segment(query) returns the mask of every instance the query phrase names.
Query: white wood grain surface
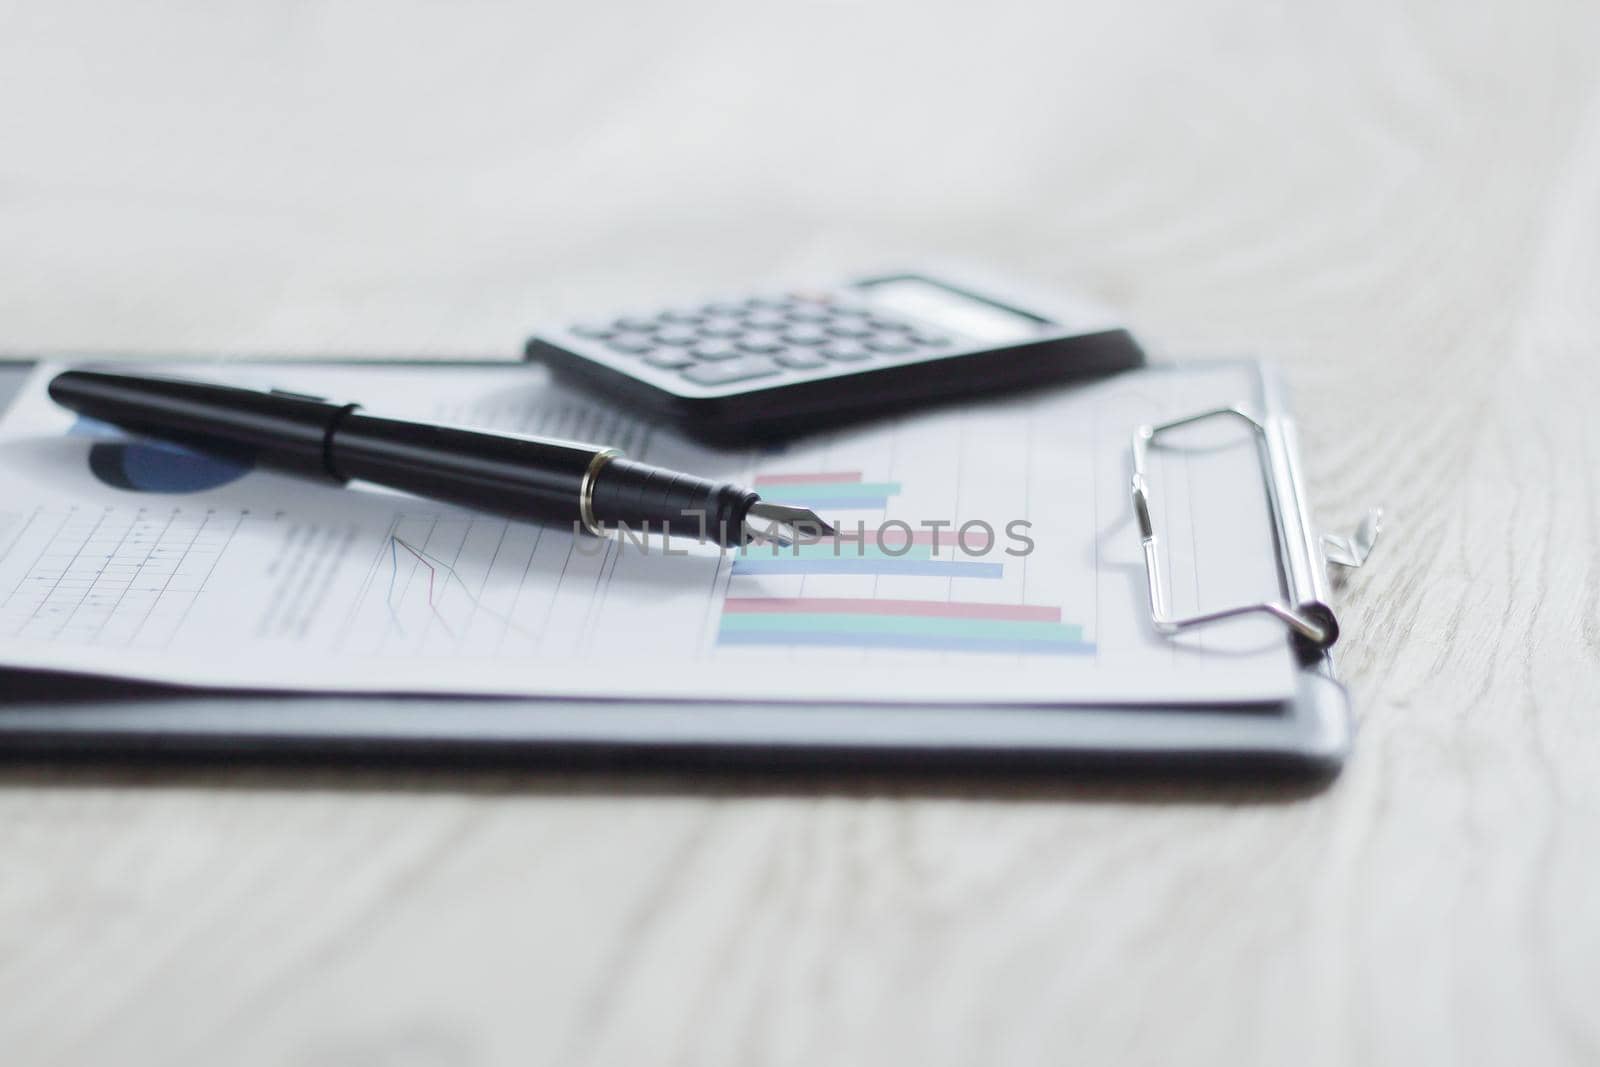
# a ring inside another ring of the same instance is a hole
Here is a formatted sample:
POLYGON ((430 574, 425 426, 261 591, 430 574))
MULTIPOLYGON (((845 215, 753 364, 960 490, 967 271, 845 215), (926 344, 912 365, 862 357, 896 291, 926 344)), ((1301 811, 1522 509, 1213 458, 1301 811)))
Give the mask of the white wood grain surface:
POLYGON ((1299 398, 1312 491, 1325 521, 1349 522, 1371 501, 1389 507, 1387 542, 1342 592, 1341 666, 1361 709, 1358 752, 1342 778, 1316 796, 1240 787, 629 777, 235 769, 0 767, 0 1059, 7 1063, 404 1064, 1592 1064, 1600 1060, 1600 351, 1600 11, 1592 3, 1476 4, 694 3, 667 5, 276 3, 149 5, 0 2, 0 347, 12 352, 497 352, 511 349, 536 317, 809 272, 949 255, 1102 295, 1174 350, 1250 350, 1279 360, 1299 398))

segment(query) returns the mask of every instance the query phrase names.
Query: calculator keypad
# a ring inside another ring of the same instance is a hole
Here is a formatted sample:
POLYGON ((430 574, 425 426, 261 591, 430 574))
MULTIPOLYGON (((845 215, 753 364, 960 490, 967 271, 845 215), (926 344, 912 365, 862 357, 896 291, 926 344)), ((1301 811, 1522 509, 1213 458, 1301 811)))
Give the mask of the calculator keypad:
POLYGON ((688 382, 709 387, 786 375, 798 375, 843 364, 901 361, 905 356, 931 354, 950 347, 950 339, 878 313, 836 304, 818 296, 755 298, 741 303, 721 302, 668 310, 654 316, 627 316, 611 322, 572 326, 571 333, 659 370, 677 371, 688 382))

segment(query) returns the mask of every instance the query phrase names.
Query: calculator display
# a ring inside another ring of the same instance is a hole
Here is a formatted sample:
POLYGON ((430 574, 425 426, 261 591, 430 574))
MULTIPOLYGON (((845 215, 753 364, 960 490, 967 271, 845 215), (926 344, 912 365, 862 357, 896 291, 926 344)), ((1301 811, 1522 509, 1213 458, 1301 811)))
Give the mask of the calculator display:
POLYGON ((1043 319, 989 302, 963 292, 914 277, 897 277, 860 284, 859 289, 873 307, 932 324, 967 338, 990 344, 1003 344, 1025 340, 1038 334, 1040 327, 1047 324, 1043 319))

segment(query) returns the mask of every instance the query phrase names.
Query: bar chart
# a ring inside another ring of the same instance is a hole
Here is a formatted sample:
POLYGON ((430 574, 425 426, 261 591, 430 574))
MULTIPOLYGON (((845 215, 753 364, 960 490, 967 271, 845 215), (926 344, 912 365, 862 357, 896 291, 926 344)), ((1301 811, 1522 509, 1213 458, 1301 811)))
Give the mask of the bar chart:
MULTIPOLYGON (((862 521, 853 532, 846 524, 839 536, 820 543, 786 548, 773 546, 765 553, 759 548, 749 550, 734 563, 733 572, 739 575, 889 575, 934 577, 959 577, 996 580, 1004 575, 1000 563, 962 559, 935 558, 937 547, 954 547, 957 535, 951 531, 912 530, 901 523, 883 528, 862 521)), ((759 490, 781 496, 782 502, 822 512, 882 512, 901 491, 900 482, 867 482, 860 471, 759 475, 753 482, 759 490)))
POLYGON ((784 503, 816 510, 880 510, 886 507, 890 498, 900 493, 901 487, 898 482, 867 482, 860 471, 761 475, 755 479, 755 487, 764 490, 780 489, 784 503))
POLYGON ((860 598, 797 598, 731 597, 725 602, 718 642, 727 645, 762 645, 891 648, 925 650, 1044 654, 1092 654, 1095 646, 1083 640, 1082 627, 1062 622, 1060 608, 1014 604, 860 598))
POLYGON ((840 529, 837 535, 814 544, 750 547, 733 562, 731 582, 717 631, 718 646, 731 647, 867 649, 1033 655, 1093 655, 1096 647, 1081 623, 1064 620, 1062 607, 1011 602, 1000 598, 1018 591, 1007 580, 1007 557, 995 551, 993 527, 984 523, 964 537, 953 522, 932 529, 884 520, 903 487, 899 481, 866 479, 860 470, 835 470, 757 476, 755 486, 790 503, 824 512, 840 529), (878 595, 878 578, 926 579, 927 598, 878 595), (807 594, 806 578, 836 582, 823 594, 807 594), (838 578, 864 579, 850 589, 856 595, 836 595, 838 578), (758 595, 761 581, 799 595, 758 595), (991 588, 992 599, 968 599, 974 589, 991 588))

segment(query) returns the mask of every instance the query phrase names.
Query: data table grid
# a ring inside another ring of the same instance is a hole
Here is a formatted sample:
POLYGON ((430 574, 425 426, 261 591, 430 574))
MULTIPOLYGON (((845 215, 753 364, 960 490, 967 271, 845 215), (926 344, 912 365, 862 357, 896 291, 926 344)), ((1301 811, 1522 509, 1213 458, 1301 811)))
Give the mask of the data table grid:
POLYGON ((40 546, 33 564, 0 604, 0 633, 13 637, 142 648, 164 648, 183 621, 244 518, 244 513, 166 508, 70 508, 40 508, 29 517, 18 539, 20 544, 40 546))

